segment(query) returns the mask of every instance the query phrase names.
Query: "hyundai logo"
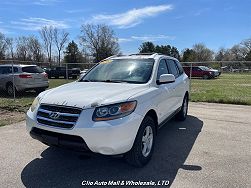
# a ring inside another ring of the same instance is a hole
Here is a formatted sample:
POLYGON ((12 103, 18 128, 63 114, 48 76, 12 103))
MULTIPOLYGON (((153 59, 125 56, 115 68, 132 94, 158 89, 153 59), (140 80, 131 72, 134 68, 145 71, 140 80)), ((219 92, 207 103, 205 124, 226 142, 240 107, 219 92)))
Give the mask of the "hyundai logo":
POLYGON ((49 115, 50 118, 55 120, 59 118, 60 117, 60 113, 58 112, 51 112, 49 115))

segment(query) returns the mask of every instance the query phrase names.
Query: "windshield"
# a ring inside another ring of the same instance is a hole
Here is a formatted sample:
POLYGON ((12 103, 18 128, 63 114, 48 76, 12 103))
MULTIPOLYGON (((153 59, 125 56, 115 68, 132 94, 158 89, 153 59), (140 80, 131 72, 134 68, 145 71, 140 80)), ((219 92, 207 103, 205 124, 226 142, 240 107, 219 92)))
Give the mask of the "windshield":
POLYGON ((101 62, 86 74, 80 81, 85 82, 117 82, 138 83, 147 83, 150 79, 154 62, 154 60, 152 59, 112 59, 114 60, 109 59, 111 60, 106 60, 101 62))

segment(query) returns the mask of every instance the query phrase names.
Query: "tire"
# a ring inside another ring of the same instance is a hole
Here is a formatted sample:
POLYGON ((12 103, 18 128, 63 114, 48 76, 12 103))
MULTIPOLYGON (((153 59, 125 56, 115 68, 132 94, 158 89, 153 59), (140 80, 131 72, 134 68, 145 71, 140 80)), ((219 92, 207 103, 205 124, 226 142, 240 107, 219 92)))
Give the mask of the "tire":
POLYGON ((201 78, 205 79, 209 79, 209 76, 207 75, 203 75, 203 77, 201 78))
POLYGON ((17 93, 17 91, 15 87, 14 88, 13 90, 13 84, 12 83, 8 83, 6 86, 6 91, 8 95, 8 96, 13 97, 14 95, 14 90, 16 95, 17 93))
POLYGON ((184 97, 181 109, 176 115, 176 117, 175 115, 176 120, 180 121, 184 121, 185 120, 187 116, 188 106, 188 97, 186 94, 185 97, 184 97))
POLYGON ((136 167, 142 167, 147 164, 150 160, 152 156, 154 148, 156 133, 156 126, 157 126, 153 118, 149 116, 146 116, 143 120, 141 124, 134 142, 134 144, 132 148, 129 152, 125 154, 125 158, 128 163, 136 167))
POLYGON ((36 93, 38 94, 46 90, 46 88, 39 88, 35 89, 36 93))

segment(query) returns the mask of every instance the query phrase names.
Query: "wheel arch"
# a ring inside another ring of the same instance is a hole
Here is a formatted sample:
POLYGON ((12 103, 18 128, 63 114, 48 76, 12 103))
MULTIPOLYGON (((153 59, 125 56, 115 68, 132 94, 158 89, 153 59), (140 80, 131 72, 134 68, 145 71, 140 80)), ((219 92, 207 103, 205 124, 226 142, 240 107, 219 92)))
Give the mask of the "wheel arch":
POLYGON ((146 113, 145 117, 148 116, 152 117, 154 119, 155 123, 156 132, 157 134, 158 126, 158 117, 156 111, 152 109, 151 109, 146 113))

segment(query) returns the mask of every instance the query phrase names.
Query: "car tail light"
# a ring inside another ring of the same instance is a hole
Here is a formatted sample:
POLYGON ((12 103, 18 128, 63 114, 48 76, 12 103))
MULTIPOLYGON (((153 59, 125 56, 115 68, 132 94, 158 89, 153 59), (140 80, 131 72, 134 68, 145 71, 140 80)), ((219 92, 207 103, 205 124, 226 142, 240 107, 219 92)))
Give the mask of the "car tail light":
POLYGON ((46 73, 44 73, 44 77, 47 78, 48 78, 48 74, 46 73))
POLYGON ((21 78, 32 78, 32 76, 28 74, 22 74, 18 76, 21 78))

